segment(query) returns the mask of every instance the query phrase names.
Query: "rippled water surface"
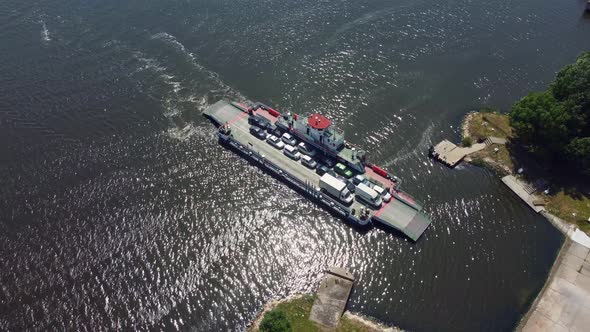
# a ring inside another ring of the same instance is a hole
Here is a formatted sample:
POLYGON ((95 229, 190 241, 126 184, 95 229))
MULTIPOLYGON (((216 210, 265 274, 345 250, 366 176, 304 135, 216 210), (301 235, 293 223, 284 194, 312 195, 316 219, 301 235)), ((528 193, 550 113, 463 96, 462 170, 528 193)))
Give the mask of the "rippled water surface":
POLYGON ((347 266, 358 277, 348 308, 389 324, 416 331, 505 330, 513 328, 541 287, 563 238, 555 229, 521 203, 489 171, 464 165, 452 171, 426 158, 427 147, 443 138, 458 139, 457 124, 467 111, 486 105, 504 108, 530 90, 542 90, 560 67, 590 46, 590 19, 582 14, 584 1, 455 1, 359 0, 79 1, 4 1, 0 5, 0 264, 0 330, 175 329, 205 331, 243 330, 268 299, 314 290, 327 265, 347 266), (199 114, 202 109, 221 98, 258 100, 292 112, 321 111, 337 121, 351 141, 368 149, 371 159, 402 178, 406 190, 423 201, 434 223, 415 245, 396 233, 377 228, 360 233, 216 143, 213 126, 199 114))

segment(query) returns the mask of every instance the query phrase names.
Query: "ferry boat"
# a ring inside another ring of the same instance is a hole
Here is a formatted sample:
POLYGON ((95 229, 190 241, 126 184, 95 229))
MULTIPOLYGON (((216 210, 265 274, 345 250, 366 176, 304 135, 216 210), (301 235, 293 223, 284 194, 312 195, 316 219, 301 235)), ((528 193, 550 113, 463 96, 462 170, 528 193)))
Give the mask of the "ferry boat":
POLYGON ((218 126, 218 133, 219 142, 235 150, 242 156, 282 180, 314 201, 327 207, 330 211, 357 226, 369 227, 376 223, 390 227, 403 233, 415 242, 432 222, 422 210, 422 204, 401 189, 401 180, 379 167, 370 163, 364 150, 347 142, 343 131, 336 127, 330 119, 318 112, 301 115, 288 112, 282 113, 264 104, 256 102, 228 102, 222 100, 206 108, 202 113, 218 126), (306 155, 313 153, 313 160, 322 165, 315 170, 309 168, 310 158, 296 158, 297 150, 295 145, 302 142, 312 147, 312 151, 307 148, 299 150, 306 155), (278 144, 276 139, 282 137, 283 144, 278 144))

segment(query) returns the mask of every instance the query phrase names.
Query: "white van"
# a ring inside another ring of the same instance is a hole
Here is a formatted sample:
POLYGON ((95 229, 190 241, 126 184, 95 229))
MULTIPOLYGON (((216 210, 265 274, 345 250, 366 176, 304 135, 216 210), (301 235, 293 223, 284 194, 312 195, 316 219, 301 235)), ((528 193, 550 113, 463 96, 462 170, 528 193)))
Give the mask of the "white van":
POLYGON ((355 187, 355 196, 359 199, 369 204, 374 208, 379 208, 382 204, 382 200, 381 196, 376 191, 365 184, 361 183, 355 187))
POLYGON ((285 148, 283 149, 283 153, 290 158, 294 160, 299 160, 301 156, 301 155, 295 147, 290 145, 285 145, 285 148))
POLYGON ((382 196, 383 200, 383 201, 388 202, 390 201, 392 197, 390 193, 385 189, 377 185, 374 185, 373 188, 378 194, 382 196))

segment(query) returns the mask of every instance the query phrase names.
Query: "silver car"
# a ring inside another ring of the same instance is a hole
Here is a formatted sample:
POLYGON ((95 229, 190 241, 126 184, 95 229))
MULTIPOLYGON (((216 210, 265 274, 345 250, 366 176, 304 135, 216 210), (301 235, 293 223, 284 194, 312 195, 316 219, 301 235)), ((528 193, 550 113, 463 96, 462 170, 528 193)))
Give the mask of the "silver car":
POLYGON ((273 135, 271 135, 267 138, 267 142, 274 147, 280 150, 281 150, 284 148, 285 144, 277 137, 273 135))
POLYGON ((284 133, 281 138, 284 143, 292 146, 296 146, 297 145, 297 141, 295 137, 289 133, 284 133))
POLYGON ((315 169, 317 166, 317 162, 309 156, 307 155, 303 155, 301 158, 301 163, 307 167, 311 169, 315 169))

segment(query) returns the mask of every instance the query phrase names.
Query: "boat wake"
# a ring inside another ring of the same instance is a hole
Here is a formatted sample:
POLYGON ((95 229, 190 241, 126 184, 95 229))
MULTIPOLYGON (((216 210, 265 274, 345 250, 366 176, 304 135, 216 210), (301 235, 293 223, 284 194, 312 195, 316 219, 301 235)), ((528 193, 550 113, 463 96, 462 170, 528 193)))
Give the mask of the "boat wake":
POLYGON ((51 41, 52 40, 48 29, 46 23, 42 18, 39 22, 41 25, 41 40, 46 43, 51 41))
POLYGON ((157 80, 166 90, 160 98, 164 111, 163 115, 170 120, 171 126, 165 133, 171 137, 183 141, 199 132, 187 118, 194 118, 194 112, 204 110, 209 104, 210 100, 214 102, 219 99, 242 100, 246 99, 242 94, 225 83, 220 79, 218 74, 206 68, 197 61, 197 57, 172 35, 162 32, 150 36, 150 40, 163 43, 166 48, 170 48, 185 60, 193 70, 179 72, 173 65, 164 65, 161 60, 142 51, 133 51, 133 56, 139 63, 138 68, 130 75, 139 75, 143 72, 148 72, 157 75, 157 80))
POLYGON ((431 123, 424 131, 417 145, 413 147, 410 151, 406 148, 401 149, 397 156, 390 160, 384 163, 383 167, 388 167, 398 162, 406 160, 410 158, 415 157, 421 158, 426 152, 432 141, 432 135, 434 127, 434 124, 431 123))
POLYGON ((197 58, 193 52, 189 52, 185 46, 185 45, 178 41, 175 36, 165 32, 160 32, 151 36, 151 40, 159 40, 171 46, 185 56, 185 57, 195 69, 206 76, 208 80, 216 87, 211 88, 212 92, 222 92, 227 99, 234 100, 246 100, 247 98, 238 91, 234 89, 221 80, 218 74, 206 68, 198 62, 197 58))

